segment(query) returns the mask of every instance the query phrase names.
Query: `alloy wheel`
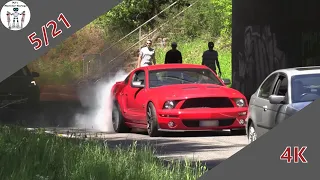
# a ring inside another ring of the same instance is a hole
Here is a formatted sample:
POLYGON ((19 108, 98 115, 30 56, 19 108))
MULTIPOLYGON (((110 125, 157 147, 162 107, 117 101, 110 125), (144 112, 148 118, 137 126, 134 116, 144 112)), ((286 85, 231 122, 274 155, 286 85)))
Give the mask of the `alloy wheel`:
POLYGON ((251 125, 249 128, 249 133, 248 137, 249 143, 251 143, 257 139, 257 135, 255 131, 255 128, 251 125))

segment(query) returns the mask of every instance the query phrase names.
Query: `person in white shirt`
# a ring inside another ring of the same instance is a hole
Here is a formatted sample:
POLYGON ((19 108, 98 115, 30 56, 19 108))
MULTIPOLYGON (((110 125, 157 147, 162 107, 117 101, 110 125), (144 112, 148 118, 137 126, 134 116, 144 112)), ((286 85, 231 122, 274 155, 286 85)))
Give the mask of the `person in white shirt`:
POLYGON ((142 48, 141 49, 139 53, 137 68, 152 65, 156 65, 155 54, 155 49, 151 48, 152 42, 153 41, 149 40, 146 42, 146 46, 142 48))

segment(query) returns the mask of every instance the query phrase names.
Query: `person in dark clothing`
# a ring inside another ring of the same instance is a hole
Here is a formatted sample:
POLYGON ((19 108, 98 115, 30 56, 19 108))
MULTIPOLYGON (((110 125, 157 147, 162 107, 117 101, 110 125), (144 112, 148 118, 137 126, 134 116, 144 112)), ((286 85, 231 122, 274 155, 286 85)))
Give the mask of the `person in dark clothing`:
POLYGON ((218 52, 214 50, 213 51, 214 45, 214 43, 209 41, 208 46, 209 49, 204 52, 202 56, 202 65, 204 65, 208 67, 214 71, 217 75, 216 70, 216 65, 218 68, 219 72, 219 76, 221 76, 221 71, 219 62, 218 57, 218 52))
POLYGON ((173 42, 171 45, 172 49, 167 52, 165 58, 165 64, 174 63, 182 63, 182 55, 180 51, 178 50, 177 49, 177 43, 173 42))

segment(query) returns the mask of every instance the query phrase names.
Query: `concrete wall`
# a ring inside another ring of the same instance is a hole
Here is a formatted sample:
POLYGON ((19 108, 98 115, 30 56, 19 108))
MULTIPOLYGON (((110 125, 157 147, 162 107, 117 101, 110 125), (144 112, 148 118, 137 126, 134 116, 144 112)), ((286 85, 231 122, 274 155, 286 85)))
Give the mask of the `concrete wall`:
POLYGON ((280 68, 299 66, 316 65, 320 65, 320 0, 307 0, 303 1, 291 0, 233 0, 233 14, 232 61, 233 83, 233 88, 238 89, 249 98, 255 91, 265 77, 271 72, 280 68))

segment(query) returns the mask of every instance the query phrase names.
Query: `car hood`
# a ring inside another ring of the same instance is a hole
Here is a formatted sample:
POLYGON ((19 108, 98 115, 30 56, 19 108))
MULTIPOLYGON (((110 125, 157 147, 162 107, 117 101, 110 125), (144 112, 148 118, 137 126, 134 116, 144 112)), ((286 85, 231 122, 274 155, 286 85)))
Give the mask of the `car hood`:
POLYGON ((181 99, 197 97, 221 97, 240 98, 244 98, 244 96, 238 91, 234 89, 225 86, 221 86, 212 84, 183 84, 179 85, 171 85, 152 88, 150 89, 154 92, 151 94, 156 94, 157 96, 161 96, 166 98, 167 99, 181 99))

